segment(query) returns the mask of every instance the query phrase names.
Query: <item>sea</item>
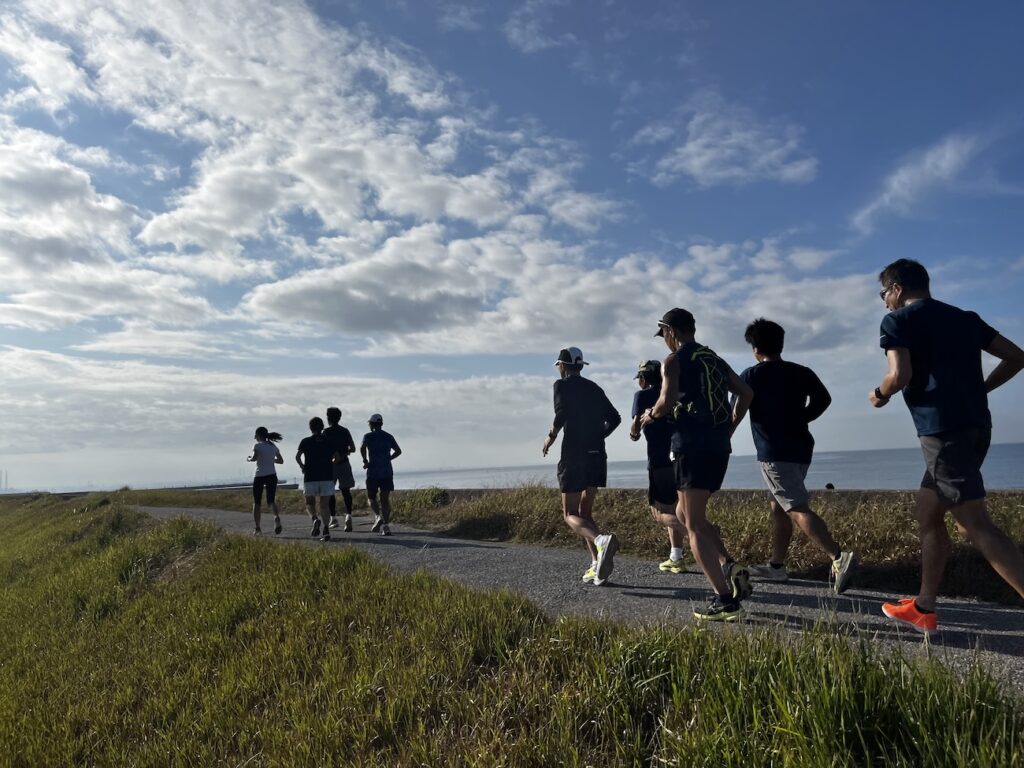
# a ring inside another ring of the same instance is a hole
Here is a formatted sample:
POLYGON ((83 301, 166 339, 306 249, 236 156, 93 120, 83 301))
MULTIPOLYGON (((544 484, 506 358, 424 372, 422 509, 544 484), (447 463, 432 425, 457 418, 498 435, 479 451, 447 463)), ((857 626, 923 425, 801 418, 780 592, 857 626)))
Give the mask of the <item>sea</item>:
MULTIPOLYGON (((894 449, 815 453, 807 478, 808 489, 823 489, 829 482, 838 490, 910 490, 919 487, 924 467, 920 448, 894 449)), ((553 455, 549 463, 540 465, 512 466, 465 469, 441 469, 425 471, 405 472, 396 467, 395 488, 411 489, 429 487, 456 489, 506 488, 524 484, 535 484, 557 487, 556 468, 557 457, 553 455)), ((1024 443, 992 444, 983 468, 986 487, 992 490, 1024 489, 1024 443)), ((723 487, 733 489, 761 489, 763 485, 756 457, 751 455, 733 455, 723 487)), ((620 488, 647 488, 647 474, 645 461, 610 461, 608 465, 608 486, 620 488)))

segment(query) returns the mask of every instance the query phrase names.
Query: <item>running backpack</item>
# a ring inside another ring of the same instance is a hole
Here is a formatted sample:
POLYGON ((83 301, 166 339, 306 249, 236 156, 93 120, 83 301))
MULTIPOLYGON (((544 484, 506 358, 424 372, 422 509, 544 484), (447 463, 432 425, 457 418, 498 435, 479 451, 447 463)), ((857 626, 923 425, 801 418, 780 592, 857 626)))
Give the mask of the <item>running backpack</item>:
POLYGON ((672 413, 676 421, 683 421, 689 416, 715 428, 731 423, 732 413, 729 396, 728 381, 723 362, 715 352, 708 347, 700 345, 690 355, 689 359, 693 366, 690 381, 684 381, 680 370, 680 397, 672 413), (687 391, 682 391, 685 384, 687 391))

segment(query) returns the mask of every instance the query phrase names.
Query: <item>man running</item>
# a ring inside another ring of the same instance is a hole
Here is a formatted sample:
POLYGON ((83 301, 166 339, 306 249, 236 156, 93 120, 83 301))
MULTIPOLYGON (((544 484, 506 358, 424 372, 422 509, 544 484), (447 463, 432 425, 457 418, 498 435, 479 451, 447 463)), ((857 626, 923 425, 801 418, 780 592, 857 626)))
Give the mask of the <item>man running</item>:
POLYGON ((675 426, 672 439, 677 496, 676 515, 686 527, 692 552, 715 592, 706 608, 694 610, 697 620, 734 621, 742 615, 741 601, 750 595, 749 571, 728 554, 717 530, 706 518, 706 507, 711 495, 720 489, 725 476, 731 451, 731 435, 744 416, 753 398, 751 390, 716 353, 695 341, 695 322, 692 314, 681 307, 666 312, 655 335, 662 336, 670 352, 662 364, 662 386, 658 401, 643 413, 640 424, 644 427, 660 418, 673 417, 675 426), (736 395, 735 408, 730 412, 729 393, 736 395))
POLYGON ((389 525, 391 515, 390 494, 394 489, 392 461, 402 454, 401 450, 394 437, 383 430, 383 419, 381 414, 377 413, 371 415, 368 421, 370 432, 364 435, 360 449, 364 469, 367 470, 366 481, 367 493, 376 518, 370 531, 380 531, 381 535, 390 536, 391 532, 389 525), (378 503, 378 492, 381 498, 378 503))
POLYGON ((333 496, 334 481, 332 462, 341 457, 334 448, 334 443, 323 434, 324 422, 318 417, 314 417, 308 422, 311 434, 300 441, 296 455, 296 460, 303 474, 305 502, 307 510, 313 522, 311 536, 319 536, 321 541, 329 541, 329 497, 333 496), (320 516, 316 517, 318 504, 320 516))
POLYGON ((757 363, 739 375, 754 393, 750 412, 751 430, 763 479, 769 490, 773 526, 771 558, 767 564, 750 568, 753 576, 781 583, 788 580, 785 562, 795 523, 819 549, 829 556, 836 594, 842 594, 849 585, 855 565, 853 552, 841 550, 834 540, 826 523, 810 509, 805 480, 812 459, 814 443, 808 424, 821 416, 831 404, 831 395, 812 369, 782 359, 785 331, 779 324, 761 317, 747 326, 744 339, 750 344, 757 363))
POLYGON ((919 596, 882 605, 887 617, 925 633, 937 632, 936 599, 951 546, 945 523, 945 513, 951 512, 961 533, 977 547, 1000 576, 1024 598, 1024 554, 988 516, 981 467, 990 444, 992 424, 987 394, 1008 381, 1024 368, 1024 352, 974 314, 931 298, 929 276, 924 266, 914 260, 901 259, 888 265, 879 275, 880 295, 890 313, 881 322, 880 344, 888 360, 888 373, 868 397, 874 408, 882 408, 900 390, 916 425, 926 467, 916 501, 922 568, 919 596), (1001 360, 986 378, 983 373, 981 355, 983 350, 1001 360))
POLYGON ((583 575, 583 582, 599 586, 605 583, 613 569, 613 559, 619 545, 614 533, 601 534, 591 514, 598 489, 606 485, 607 463, 604 441, 621 422, 621 417, 608 399, 601 387, 581 375, 583 366, 588 364, 577 347, 561 349, 554 364, 558 368, 560 379, 554 382, 554 421, 541 449, 545 457, 561 430, 565 431, 558 468, 558 476, 564 519, 569 528, 584 541, 591 558, 590 566, 583 575))
POLYGON ((648 499, 653 520, 666 528, 670 546, 669 558, 659 564, 660 571, 678 574, 687 570, 683 560, 686 531, 676 516, 677 491, 675 485, 673 465, 670 453, 673 427, 667 418, 658 419, 648 424, 646 428, 641 428, 641 417, 644 411, 653 406, 657 402, 661 388, 661 365, 656 359, 640 363, 636 377, 640 389, 635 393, 631 413, 630 440, 638 441, 642 433, 646 441, 648 461, 648 499))
MULTIPOLYGON (((352 516, 353 504, 351 490, 355 485, 354 479, 349 457, 356 449, 350 431, 339 423, 342 413, 338 407, 329 407, 326 412, 329 426, 324 430, 324 434, 331 440, 336 451, 342 457, 333 466, 333 475, 335 483, 341 491, 346 510, 344 526, 344 532, 352 532, 352 516)), ((330 522, 330 528, 337 528, 336 513, 336 498, 333 490, 329 500, 330 522)))

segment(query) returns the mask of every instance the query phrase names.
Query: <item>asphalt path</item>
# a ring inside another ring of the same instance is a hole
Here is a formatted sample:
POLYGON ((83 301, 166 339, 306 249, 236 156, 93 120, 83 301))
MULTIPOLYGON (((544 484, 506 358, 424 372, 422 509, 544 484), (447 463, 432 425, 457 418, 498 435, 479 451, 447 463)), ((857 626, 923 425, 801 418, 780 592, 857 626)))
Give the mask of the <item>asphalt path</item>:
MULTIPOLYGON (((599 588, 582 583, 580 577, 590 562, 582 547, 576 550, 454 538, 393 523, 390 538, 369 532, 372 517, 356 512, 352 534, 333 529, 330 543, 310 537, 310 523, 304 516, 284 515, 282 534, 274 536, 272 517, 264 513, 262 537, 276 542, 330 548, 353 547, 399 571, 426 570, 480 590, 507 589, 525 596, 551 616, 575 615, 609 619, 642 625, 691 624, 693 607, 705 604, 711 592, 702 573, 665 574, 658 570, 656 561, 628 556, 628 541, 615 557, 613 575, 599 588)), ((746 626, 766 626, 800 632, 820 624, 847 635, 867 637, 879 643, 897 645, 910 654, 929 653, 962 672, 979 660, 1012 689, 1024 696, 1024 609, 961 599, 941 599, 938 606, 941 631, 927 640, 917 632, 895 626, 881 614, 881 602, 901 596, 853 587, 837 597, 824 582, 792 579, 782 584, 756 581, 754 595, 744 603, 746 626)), ((233 534, 253 536, 251 513, 200 508, 139 507, 140 511, 165 521, 181 516, 212 523, 233 534)))

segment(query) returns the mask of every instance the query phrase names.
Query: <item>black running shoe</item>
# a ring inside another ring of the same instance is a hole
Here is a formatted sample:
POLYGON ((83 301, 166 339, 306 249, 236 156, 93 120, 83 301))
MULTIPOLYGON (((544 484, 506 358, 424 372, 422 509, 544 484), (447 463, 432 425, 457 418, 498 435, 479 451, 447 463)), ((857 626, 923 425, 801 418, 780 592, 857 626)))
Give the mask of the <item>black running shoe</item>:
POLYGON ((331 537, 329 532, 326 532, 318 538, 322 542, 330 541, 331 537))
POLYGON ((316 537, 320 535, 321 527, 321 522, 319 518, 314 519, 311 534, 312 537, 316 537))
POLYGON ((695 609, 693 613, 695 619, 702 621, 735 621, 743 615, 743 610, 739 602, 733 598, 726 598, 715 594, 704 609, 695 609))
POLYGON ((282 531, 282 526, 281 521, 279 517, 275 517, 275 524, 274 533, 279 535, 282 531))
POLYGON ((352 532, 353 528, 351 515, 346 515, 343 531, 347 533, 352 532))
POLYGON ((377 515, 373 524, 371 528, 371 532, 378 532, 381 528, 384 523, 383 518, 379 515, 377 515))
POLYGON ((381 536, 391 536, 392 534, 390 527, 386 524, 384 524, 381 529, 381 536))

